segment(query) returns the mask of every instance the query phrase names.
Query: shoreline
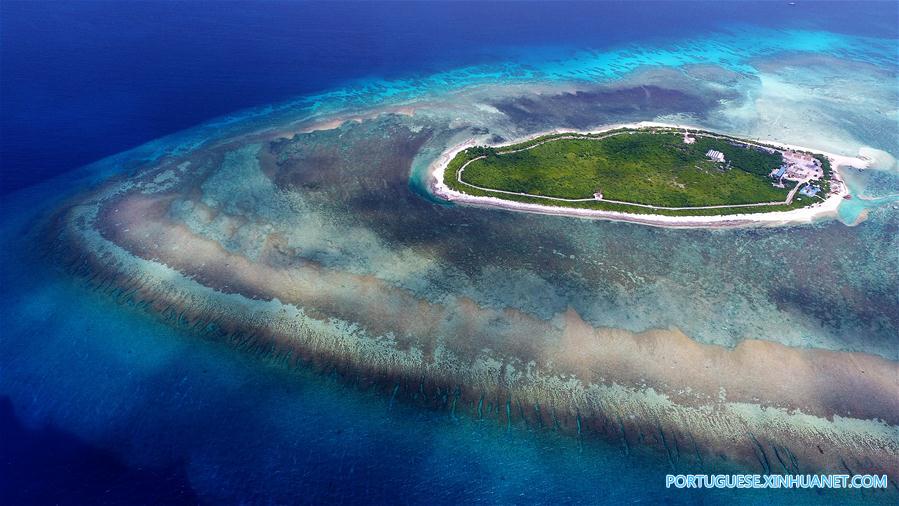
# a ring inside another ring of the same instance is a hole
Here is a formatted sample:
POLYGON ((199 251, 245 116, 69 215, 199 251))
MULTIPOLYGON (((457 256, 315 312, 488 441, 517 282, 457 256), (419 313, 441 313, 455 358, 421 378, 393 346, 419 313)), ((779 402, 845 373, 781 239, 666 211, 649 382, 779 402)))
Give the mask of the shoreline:
MULTIPOLYGON (((868 163, 860 158, 838 155, 804 147, 767 140, 750 141, 783 149, 807 151, 826 156, 830 161, 834 176, 840 182, 838 190, 828 195, 825 200, 800 209, 762 213, 748 213, 708 216, 673 216, 657 214, 641 214, 602 210, 577 208, 511 201, 495 197, 469 195, 450 188, 443 181, 444 173, 449 163, 460 151, 479 144, 475 139, 471 138, 444 151, 429 167, 430 174, 428 188, 434 196, 442 200, 468 206, 549 215, 628 222, 667 228, 725 228, 755 226, 776 226, 799 223, 809 223, 825 218, 837 216, 837 209, 849 191, 839 171, 840 166, 866 167, 868 163)), ((597 134, 621 128, 638 128, 657 127, 699 130, 706 129, 690 125, 679 125, 645 121, 643 122, 607 125, 600 128, 586 131, 570 129, 557 129, 536 133, 521 139, 514 139, 491 147, 502 147, 521 143, 546 135, 570 133, 575 134, 597 134)))

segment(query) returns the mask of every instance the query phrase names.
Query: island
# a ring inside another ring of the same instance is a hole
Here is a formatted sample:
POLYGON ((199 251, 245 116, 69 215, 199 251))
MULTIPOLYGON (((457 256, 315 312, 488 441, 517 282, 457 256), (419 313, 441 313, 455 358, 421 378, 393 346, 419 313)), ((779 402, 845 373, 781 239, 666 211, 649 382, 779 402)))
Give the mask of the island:
POLYGON ((533 212, 630 221, 663 226, 734 226, 809 221, 822 215, 835 213, 837 205, 849 195, 835 166, 864 164, 864 161, 798 147, 741 138, 689 127, 647 122, 609 127, 594 132, 555 131, 500 145, 478 144, 471 140, 446 152, 434 165, 432 190, 438 197, 458 203, 533 212))

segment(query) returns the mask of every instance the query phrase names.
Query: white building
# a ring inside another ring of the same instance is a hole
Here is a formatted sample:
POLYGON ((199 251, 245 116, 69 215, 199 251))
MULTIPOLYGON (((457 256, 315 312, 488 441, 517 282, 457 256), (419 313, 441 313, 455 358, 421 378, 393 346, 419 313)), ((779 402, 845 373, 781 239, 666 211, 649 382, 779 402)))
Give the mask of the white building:
POLYGON ((707 157, 716 162, 724 162, 725 160, 724 154, 722 152, 714 150, 709 150, 706 154, 707 157))

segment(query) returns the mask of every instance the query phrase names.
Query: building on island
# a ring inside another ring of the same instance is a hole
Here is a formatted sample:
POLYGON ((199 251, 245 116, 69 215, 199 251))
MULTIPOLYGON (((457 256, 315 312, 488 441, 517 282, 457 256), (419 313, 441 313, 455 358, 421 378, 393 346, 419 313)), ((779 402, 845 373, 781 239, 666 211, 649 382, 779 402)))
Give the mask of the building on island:
POLYGON ((773 169, 769 176, 781 183, 783 179, 791 181, 801 181, 818 180, 823 179, 824 173, 821 161, 817 158, 809 154, 789 150, 783 152, 783 163, 777 169, 773 169))
POLYGON ((784 166, 787 168, 783 177, 788 180, 800 181, 809 179, 814 180, 823 178, 823 169, 820 160, 809 154, 792 151, 784 151, 783 156, 784 166))
POLYGON ((820 188, 816 186, 809 185, 805 185, 799 192, 800 194, 811 197, 816 196, 820 192, 820 188))
POLYGON ((684 144, 694 144, 696 139, 695 138, 690 136, 688 131, 685 131, 684 134, 683 140, 684 144))
POLYGON ((710 149, 706 154, 707 157, 716 162, 725 162, 725 157, 723 153, 719 151, 710 149))

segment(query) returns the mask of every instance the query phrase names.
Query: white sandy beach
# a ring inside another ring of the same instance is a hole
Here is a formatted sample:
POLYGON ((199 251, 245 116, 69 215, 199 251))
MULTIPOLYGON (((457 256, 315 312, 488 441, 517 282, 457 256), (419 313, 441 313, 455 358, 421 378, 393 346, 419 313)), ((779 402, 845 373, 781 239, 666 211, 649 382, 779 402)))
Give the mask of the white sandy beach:
MULTIPOLYGON (((823 155, 829 158, 834 175, 840 182, 838 190, 829 194, 824 201, 800 209, 763 213, 733 214, 714 216, 672 216, 653 214, 635 214, 604 210, 584 209, 517 202, 494 197, 474 196, 459 192, 448 187, 443 181, 445 170, 450 161, 461 151, 469 147, 482 143, 472 138, 447 150, 432 163, 430 187, 433 194, 442 199, 463 205, 543 214, 639 223, 654 226, 680 228, 714 228, 756 226, 775 226, 799 223, 807 223, 837 215, 837 208, 849 192, 839 172, 840 167, 866 167, 868 162, 860 158, 838 155, 804 147, 767 140, 752 141, 784 149, 806 151, 823 155)), ((695 130, 707 130, 701 127, 651 122, 608 125, 600 129, 585 131, 559 129, 540 133, 494 146, 501 147, 520 143, 544 135, 565 133, 580 134, 597 134, 620 128, 662 127, 695 130)))

